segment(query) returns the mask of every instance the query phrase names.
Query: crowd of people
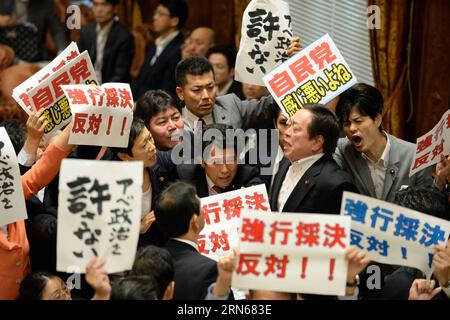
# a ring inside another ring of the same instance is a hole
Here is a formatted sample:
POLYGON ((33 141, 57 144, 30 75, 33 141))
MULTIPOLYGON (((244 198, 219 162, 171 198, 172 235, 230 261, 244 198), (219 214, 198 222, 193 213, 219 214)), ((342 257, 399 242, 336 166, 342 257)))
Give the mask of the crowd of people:
MULTIPOLYGON (((309 104, 289 118, 283 114, 265 87, 243 84, 234 80, 236 52, 226 45, 215 44, 214 31, 203 26, 193 30, 188 37, 181 31, 188 17, 188 8, 184 0, 161 0, 153 15, 153 30, 159 35, 150 47, 139 75, 131 84, 136 105, 127 148, 109 148, 69 144, 71 123, 49 142, 43 139, 46 120, 41 110, 30 115, 26 124, 16 120, 7 120, 0 124, 5 127, 17 153, 28 218, 0 227, 0 299, 49 300, 89 299, 98 300, 229 300, 235 298, 231 288, 232 276, 239 258, 238 250, 215 261, 199 253, 198 239, 206 223, 200 198, 261 184, 266 186, 272 212, 339 214, 344 191, 350 191, 393 203, 450 221, 450 156, 442 156, 433 173, 431 167, 409 176, 416 145, 388 134, 382 127, 383 99, 379 89, 360 82, 347 90, 327 105, 309 104), (80 288, 71 290, 66 282, 70 275, 56 270, 56 246, 59 168, 65 157, 87 159, 143 162, 142 206, 138 248, 132 270, 118 274, 107 274, 104 259, 94 259, 88 264, 80 288), (228 131, 255 129, 254 144, 247 141, 244 148, 239 148, 238 133, 231 140, 228 131), (248 161, 252 148, 269 149, 269 169, 259 155, 256 161, 248 161), (275 129, 277 139, 265 141, 261 135, 275 129), (223 139, 205 138, 208 130, 220 132, 223 139), (200 136, 202 153, 192 152, 194 142, 200 136)), ((434 273, 429 280, 417 269, 370 262, 366 252, 352 246, 346 250, 347 272, 346 297, 314 295, 297 292, 275 292, 269 287, 264 290, 249 290, 246 299, 379 299, 448 300, 450 296, 450 242, 445 246, 435 245, 432 262, 434 273), (373 264, 382 269, 382 287, 377 289, 368 288, 365 269, 373 264)), ((113 18, 119 0, 93 0, 92 11, 96 21, 81 28, 79 49, 88 51, 100 82, 130 82, 129 72, 134 51, 133 36, 113 18)), ((44 6, 34 12, 35 0, 23 1, 2 1, 0 7, 0 26, 41 13, 44 6)), ((286 56, 292 56, 301 50, 300 39, 292 37, 286 56)), ((58 49, 64 49, 65 41, 58 41, 58 49)))

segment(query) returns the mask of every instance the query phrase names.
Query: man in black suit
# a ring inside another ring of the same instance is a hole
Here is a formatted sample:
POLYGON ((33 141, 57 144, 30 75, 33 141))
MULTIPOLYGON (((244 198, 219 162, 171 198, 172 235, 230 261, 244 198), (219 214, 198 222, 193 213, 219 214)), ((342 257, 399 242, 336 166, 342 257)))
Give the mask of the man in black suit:
MULTIPOLYGON (((26 1, 10 0, 2 0, 0 3, 0 28, 11 26, 18 24, 30 23, 34 25, 37 31, 36 36, 36 43, 38 47, 38 51, 33 58, 27 60, 31 62, 46 60, 51 60, 51 56, 46 47, 46 33, 50 30, 52 37, 55 42, 58 53, 64 50, 67 45, 67 40, 63 27, 56 14, 53 0, 30 0, 26 1)), ((26 58, 18 57, 24 60, 26 58)))
POLYGON ((200 205, 200 200, 196 194, 195 188, 190 184, 178 181, 170 185, 161 193, 155 209, 155 216, 161 230, 169 239, 164 247, 171 255, 173 259, 175 274, 174 278, 175 282, 175 288, 173 298, 175 300, 196 300, 205 299, 218 277, 217 265, 215 261, 198 253, 198 237, 204 226, 205 222, 203 210, 200 205))
POLYGON ((223 124, 214 124, 205 126, 203 134, 202 155, 196 155, 200 158, 200 164, 184 164, 178 165, 177 169, 179 178, 185 181, 192 183, 197 189, 197 195, 201 198, 246 187, 262 184, 264 182, 260 179, 258 168, 244 164, 238 163, 238 158, 239 150, 245 147, 244 142, 239 148, 236 133, 231 126, 223 124))
POLYGON ((183 35, 180 30, 183 27, 188 15, 188 8, 184 0, 161 0, 153 15, 153 29, 159 36, 150 47, 140 72, 133 86, 133 95, 135 99, 141 98, 147 90, 152 90, 161 89, 175 95, 176 82, 175 81, 175 69, 177 64, 181 59, 181 46, 184 40, 183 35))
POLYGON ((349 175, 338 167, 333 159, 332 155, 336 147, 339 131, 338 121, 333 112, 321 105, 308 105, 296 113, 288 122, 289 126, 285 133, 284 158, 280 163, 278 172, 274 179, 271 194, 271 211, 339 214, 343 191, 358 192, 349 175))
POLYGON ((120 0, 93 0, 93 11, 95 22, 89 24, 81 29, 80 34, 79 48, 81 52, 87 50, 94 66, 98 79, 100 83, 115 82, 130 82, 130 69, 134 55, 134 41, 130 32, 116 21, 114 21, 115 12, 120 0))

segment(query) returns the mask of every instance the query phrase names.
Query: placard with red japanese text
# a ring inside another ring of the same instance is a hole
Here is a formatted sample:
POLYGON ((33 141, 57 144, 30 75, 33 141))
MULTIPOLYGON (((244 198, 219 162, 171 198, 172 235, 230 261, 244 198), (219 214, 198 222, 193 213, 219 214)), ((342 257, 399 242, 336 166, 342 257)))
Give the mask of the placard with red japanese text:
POLYGON ((318 103, 325 104, 353 85, 357 82, 356 76, 351 71, 338 49, 329 35, 326 34, 269 73, 264 76, 263 80, 272 95, 277 102, 283 113, 289 117, 308 103, 318 103))
POLYGON ((81 85, 76 85, 62 86, 64 92, 68 101, 73 114, 72 128, 69 143, 79 145, 93 145, 115 147, 127 147, 128 143, 130 130, 133 118, 134 103, 130 86, 126 83, 106 83, 101 86, 81 85))
POLYGON ((15 88, 13 90, 12 96, 23 110, 29 115, 34 111, 36 111, 31 103, 27 94, 31 90, 36 87, 53 73, 57 71, 63 67, 69 62, 75 58, 80 54, 76 43, 72 42, 68 47, 46 66, 30 77, 15 88))
POLYGON ((63 159, 61 167, 59 185, 58 227, 57 238, 57 271, 71 272, 67 270, 77 270, 81 273, 85 272, 86 264, 94 257, 105 258, 107 262, 105 268, 108 273, 119 272, 132 269, 138 242, 141 213, 142 184, 143 180, 143 161, 103 161, 93 160, 63 159))
POLYGON ((205 222, 205 226, 198 239, 198 244, 200 253, 217 261, 220 256, 233 253, 232 249, 237 247, 239 238, 238 229, 240 222, 241 211, 245 209, 255 210, 264 213, 270 212, 270 206, 265 185, 261 184, 256 186, 245 188, 208 197, 202 198, 201 203, 204 212, 205 222))
POLYGON ((450 154, 450 110, 443 115, 438 123, 427 133, 416 140, 416 148, 413 163, 412 161, 409 177, 416 173, 439 162, 441 159, 441 155, 446 156, 450 154))
POLYGON ((294 213, 269 213, 262 216, 259 212, 244 210, 242 214, 242 220, 240 231, 239 261, 236 269, 233 274, 232 287, 297 293, 329 295, 345 295, 347 272, 347 262, 345 258, 345 251, 349 247, 351 219, 343 216, 322 214, 294 213))

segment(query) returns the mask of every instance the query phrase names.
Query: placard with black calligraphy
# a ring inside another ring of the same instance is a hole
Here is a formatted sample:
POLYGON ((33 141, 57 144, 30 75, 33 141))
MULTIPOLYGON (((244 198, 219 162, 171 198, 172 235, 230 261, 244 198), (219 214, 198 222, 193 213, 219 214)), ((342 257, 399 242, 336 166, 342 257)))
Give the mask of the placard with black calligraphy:
POLYGON ((7 132, 4 127, 0 127, 0 226, 4 226, 19 220, 27 219, 27 213, 22 185, 20 172, 15 151, 7 132))
POLYGON ((142 184, 143 180, 143 162, 99 161, 72 159, 64 159, 61 166, 59 185, 58 227, 57 240, 57 271, 64 271, 77 269, 84 274, 86 265, 94 256, 108 259, 105 268, 108 273, 120 272, 131 269, 134 259, 138 241, 141 212, 142 184))
POLYGON ((245 9, 242 20, 241 39, 239 50, 236 58, 235 77, 237 81, 264 86, 263 76, 288 59, 285 52, 289 45, 293 35, 291 25, 291 18, 288 3, 282 0, 252 0, 245 9))

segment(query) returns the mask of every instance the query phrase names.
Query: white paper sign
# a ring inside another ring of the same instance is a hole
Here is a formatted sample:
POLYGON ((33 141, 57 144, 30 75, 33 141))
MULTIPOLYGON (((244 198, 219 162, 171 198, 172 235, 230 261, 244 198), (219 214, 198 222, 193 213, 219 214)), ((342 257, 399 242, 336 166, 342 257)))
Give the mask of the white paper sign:
POLYGON ((87 51, 85 51, 53 73, 33 89, 27 93, 30 103, 34 110, 38 111, 45 108, 43 114, 49 122, 44 129, 44 134, 50 134, 63 127, 71 121, 71 111, 67 99, 62 90, 62 85, 73 84, 97 84, 96 74, 87 51))
POLYGON ((109 273, 121 272, 132 268, 138 243, 141 209, 143 173, 143 162, 101 161, 70 159, 62 160, 59 185, 58 225, 57 242, 57 270, 64 272, 76 269, 83 273, 88 262, 95 256, 107 259, 105 270, 109 273))
POLYGON ((278 65, 287 60, 285 52, 288 47, 292 37, 291 18, 288 3, 281 0, 252 0, 249 4, 244 12, 242 22, 240 49, 237 55, 235 71, 235 79, 242 82, 264 86, 262 78, 266 73, 271 71, 278 65))
POLYGON ((348 262, 345 259, 345 251, 349 247, 351 218, 341 216, 324 214, 272 213, 262 215, 256 212, 245 210, 242 214, 242 224, 240 230, 239 262, 232 278, 232 286, 239 288, 243 288, 307 294, 338 295, 345 295, 348 262))
POLYGON ((241 210, 247 209, 256 210, 262 212, 270 212, 270 206, 265 185, 261 184, 256 186, 241 189, 212 196, 201 199, 201 205, 203 209, 205 218, 205 226, 198 238, 199 251, 204 255, 218 261, 219 257, 225 255, 232 254, 232 249, 238 247, 238 228, 240 224, 240 220, 241 210))
POLYGON ((441 161, 441 154, 446 156, 450 154, 450 109, 442 116, 440 121, 426 134, 418 138, 416 142, 416 149, 414 157, 414 160, 411 165, 410 173, 410 177, 417 172, 420 171, 441 161))
POLYGON ((351 244, 361 250, 366 250, 370 259, 382 263, 407 266, 419 269, 426 274, 430 274, 433 254, 433 246, 437 244, 445 246, 450 232, 450 222, 422 213, 387 202, 373 198, 349 192, 344 192, 341 209, 341 215, 349 215, 352 219, 351 244))
POLYGON ((133 118, 134 103, 130 86, 126 83, 106 83, 101 86, 81 85, 75 85, 61 86, 69 102, 73 117, 72 131, 69 139, 69 143, 79 145, 93 145, 115 147, 127 147, 128 143, 130 130, 133 118))
POLYGON ((276 101, 284 114, 290 117, 307 103, 318 103, 325 104, 355 84, 357 80, 329 35, 327 34, 314 42, 269 73, 265 75, 263 79, 265 84, 276 101))
POLYGON ((70 61, 77 57, 80 53, 76 43, 74 42, 70 42, 72 43, 51 62, 45 67, 40 70, 29 78, 23 82, 13 90, 12 96, 23 110, 29 115, 34 111, 36 111, 30 102, 27 93, 31 90, 39 85, 39 84, 53 73, 60 69, 70 61))
POLYGON ((5 127, 0 127, 0 226, 2 226, 21 220, 27 219, 27 214, 19 167, 15 151, 5 127))

